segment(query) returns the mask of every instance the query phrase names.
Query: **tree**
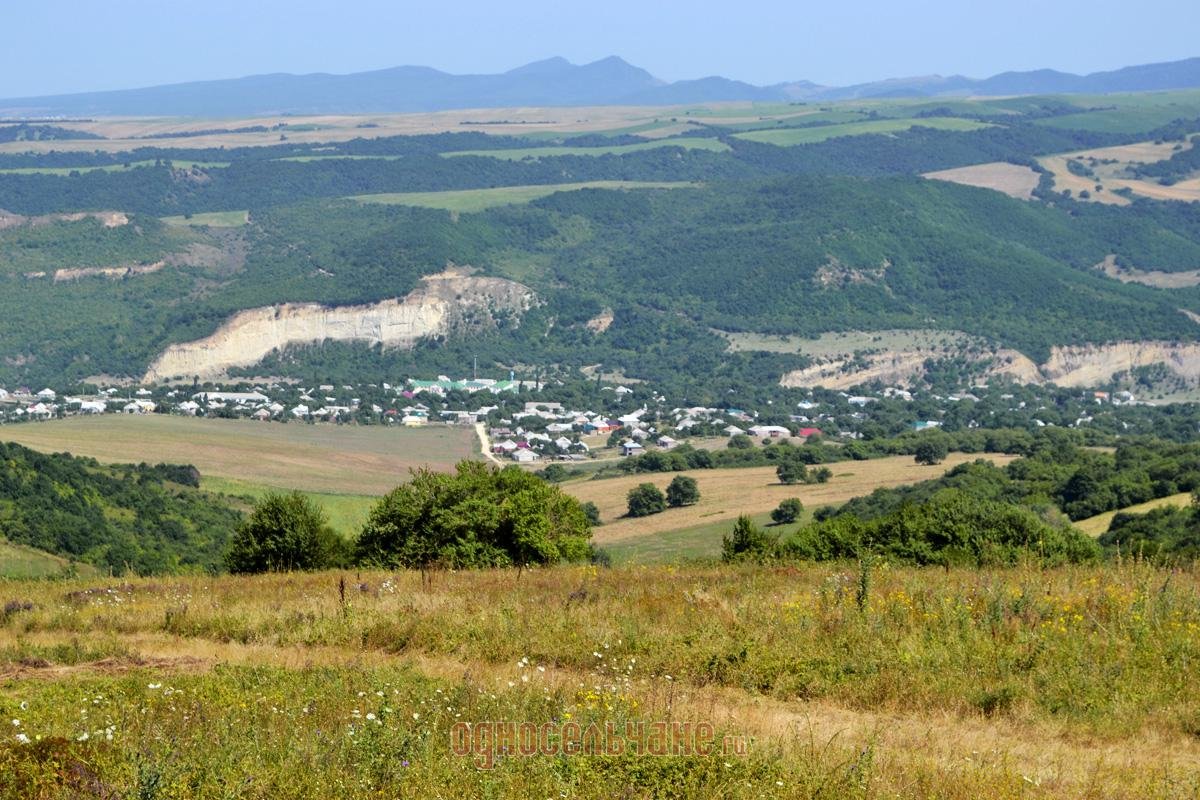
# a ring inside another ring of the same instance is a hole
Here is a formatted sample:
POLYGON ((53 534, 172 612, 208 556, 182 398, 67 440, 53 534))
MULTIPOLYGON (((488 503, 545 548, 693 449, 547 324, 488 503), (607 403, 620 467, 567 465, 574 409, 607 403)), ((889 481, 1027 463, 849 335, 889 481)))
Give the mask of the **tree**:
POLYGON ((358 563, 388 567, 429 567, 470 568, 516 566, 586 560, 589 553, 590 524, 581 503, 540 478, 515 466, 499 469, 481 462, 465 461, 458 464, 453 474, 416 470, 411 481, 388 494, 373 509, 355 548, 358 563))
POLYGON ((940 439, 928 439, 919 443, 914 452, 915 459, 916 463, 924 465, 934 465, 939 463, 945 459, 948 453, 948 448, 946 442, 940 439))
POLYGON ((737 520, 731 533, 724 537, 722 543, 722 560, 727 563, 742 561, 764 561, 774 557, 778 538, 767 533, 754 524, 750 516, 742 515, 737 520))
POLYGON ((674 507, 680 507, 697 503, 700 498, 700 492, 696 480, 688 476, 678 475, 668 485, 666 493, 666 499, 669 506, 674 507))
POLYGON ((240 573, 323 569, 343 564, 349 547, 329 526, 324 510, 308 497, 298 492, 287 494, 269 494, 256 504, 251 516, 236 529, 225 562, 231 572, 240 573))
POLYGON ((751 449, 755 446, 753 440, 747 434, 736 434, 729 438, 727 446, 731 449, 751 449))
POLYGON ((591 526, 597 526, 601 525, 600 513, 598 508, 595 503, 591 501, 587 501, 582 504, 582 509, 588 521, 591 526))
POLYGON ((665 495, 652 483, 643 483, 628 492, 627 496, 628 516, 633 517, 643 517, 664 511, 667 507, 665 495))
POLYGON ((771 518, 774 523, 779 524, 788 524, 796 522, 803 512, 803 506, 800 498, 789 498, 782 501, 771 513, 771 518))
POLYGON ((793 485, 801 482, 805 482, 807 477, 807 469, 804 464, 794 461, 785 461, 778 466, 776 471, 779 481, 786 485, 793 485))

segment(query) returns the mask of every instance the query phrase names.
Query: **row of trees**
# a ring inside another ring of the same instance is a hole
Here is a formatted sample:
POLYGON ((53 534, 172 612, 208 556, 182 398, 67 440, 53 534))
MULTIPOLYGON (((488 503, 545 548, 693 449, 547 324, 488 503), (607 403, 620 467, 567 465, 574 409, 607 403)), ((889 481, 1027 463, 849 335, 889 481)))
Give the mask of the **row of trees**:
POLYGON ((499 470, 481 462, 463 461, 450 474, 418 469, 410 480, 378 501, 357 541, 348 545, 331 530, 321 509, 303 494, 272 495, 262 500, 234 536, 226 562, 230 571, 242 573, 327 568, 352 564, 388 568, 468 568, 524 566, 584 560, 592 556, 590 511, 557 487, 514 466, 499 470))

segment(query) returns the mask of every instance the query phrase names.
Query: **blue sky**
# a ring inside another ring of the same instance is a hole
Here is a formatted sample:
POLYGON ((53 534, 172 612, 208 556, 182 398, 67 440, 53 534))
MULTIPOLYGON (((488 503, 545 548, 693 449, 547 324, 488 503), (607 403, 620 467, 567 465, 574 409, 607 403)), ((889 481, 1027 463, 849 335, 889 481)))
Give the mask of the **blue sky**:
POLYGON ((963 73, 978 78, 1009 69, 1051 68, 1085 72, 1200 55, 1200 3, 1195 0, 1005 0, 841 0, 837 2, 720 2, 661 0, 602 0, 595 2, 336 0, 41 0, 21 2, 0 2, 0 97, 121 88, 271 72, 351 72, 407 64, 427 65, 452 72, 497 72, 557 54, 580 64, 615 53, 669 81, 715 74, 762 84, 801 79, 836 85, 907 75, 963 73))

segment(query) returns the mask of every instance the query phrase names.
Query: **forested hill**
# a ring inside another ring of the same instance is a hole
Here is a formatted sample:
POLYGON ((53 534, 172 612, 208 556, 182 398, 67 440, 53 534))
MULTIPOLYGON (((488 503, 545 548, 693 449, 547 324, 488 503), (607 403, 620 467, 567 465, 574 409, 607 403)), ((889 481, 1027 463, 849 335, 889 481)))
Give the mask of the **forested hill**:
POLYGON ((63 454, 45 455, 11 443, 0 443, 0 537, 120 573, 130 569, 141 574, 218 570, 228 539, 242 515, 197 487, 199 476, 193 467, 169 465, 102 466, 95 461, 63 454))

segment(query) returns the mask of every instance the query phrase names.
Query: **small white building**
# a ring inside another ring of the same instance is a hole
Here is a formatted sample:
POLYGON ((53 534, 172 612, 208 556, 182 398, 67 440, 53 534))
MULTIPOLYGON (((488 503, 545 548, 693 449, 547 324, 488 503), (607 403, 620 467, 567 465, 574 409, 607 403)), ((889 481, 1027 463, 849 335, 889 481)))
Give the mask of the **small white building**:
POLYGON ((756 438, 784 438, 790 436, 790 432, 786 427, 770 425, 757 425, 749 428, 749 434, 756 438))
POLYGON ((628 440, 621 444, 621 454, 626 457, 640 454, 645 451, 643 447, 638 441, 628 440))
POLYGON ((54 391, 49 388, 45 388, 35 394, 40 400, 51 401, 55 400, 57 396, 55 391, 54 391))
POLYGON ((517 449, 511 453, 511 459, 518 463, 530 463, 538 460, 539 458, 538 454, 531 450, 522 448, 521 449, 517 449))

